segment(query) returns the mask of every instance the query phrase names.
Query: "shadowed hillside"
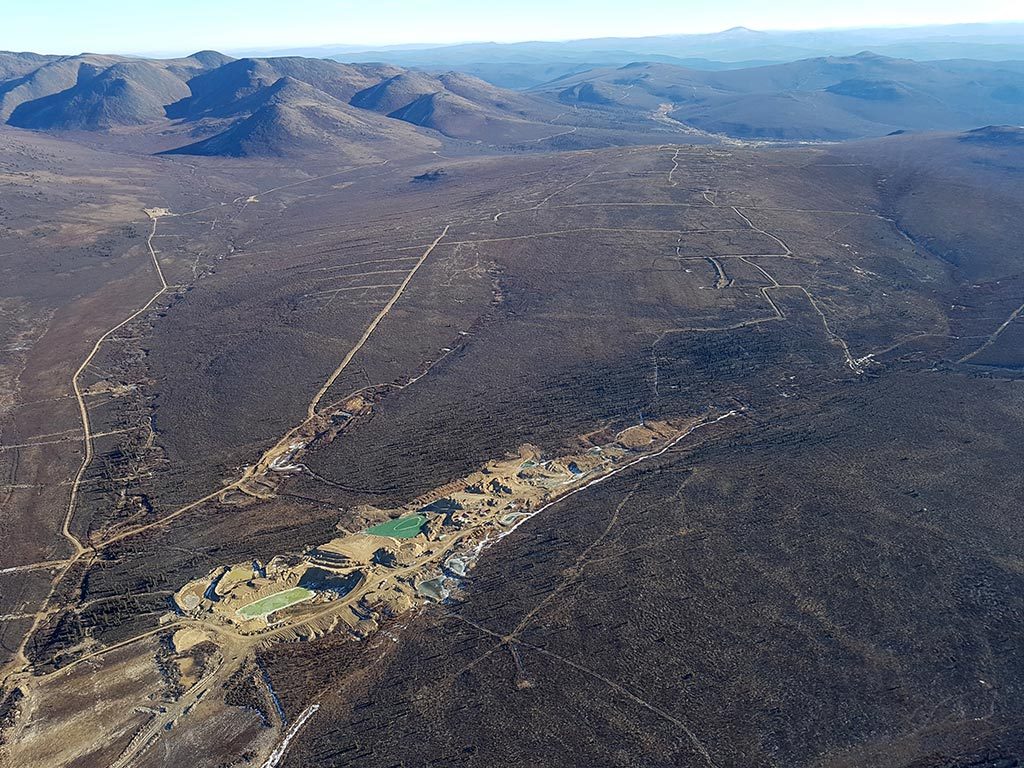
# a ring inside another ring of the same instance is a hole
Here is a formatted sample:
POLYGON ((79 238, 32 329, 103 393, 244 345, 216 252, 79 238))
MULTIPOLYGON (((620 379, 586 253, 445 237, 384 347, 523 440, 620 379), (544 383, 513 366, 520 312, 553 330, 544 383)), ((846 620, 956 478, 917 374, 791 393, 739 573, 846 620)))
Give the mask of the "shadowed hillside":
POLYGON ((373 113, 356 109, 301 81, 288 77, 283 77, 275 82, 236 102, 237 111, 247 111, 248 115, 212 137, 172 150, 168 154, 192 154, 236 157, 296 155, 327 148, 353 160, 363 159, 383 150, 390 152, 426 151, 437 146, 438 142, 406 125, 390 121, 373 113))
POLYGON ((356 106, 376 111, 394 118, 432 129, 451 137, 490 141, 510 141, 541 136, 552 131, 540 121, 553 119, 558 111, 554 106, 539 99, 498 88, 473 77, 457 73, 450 73, 434 76, 418 72, 407 72, 390 78, 355 95, 351 103, 356 106))

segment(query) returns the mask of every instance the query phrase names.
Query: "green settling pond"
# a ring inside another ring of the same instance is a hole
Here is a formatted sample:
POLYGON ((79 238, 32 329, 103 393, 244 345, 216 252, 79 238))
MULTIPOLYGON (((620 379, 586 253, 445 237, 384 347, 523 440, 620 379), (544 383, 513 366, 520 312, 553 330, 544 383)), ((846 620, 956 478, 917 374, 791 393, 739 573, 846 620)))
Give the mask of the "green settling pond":
POLYGON ((237 611, 240 615, 247 619, 268 615, 282 609, 309 599, 314 596, 314 592, 302 587, 295 587, 268 596, 242 607, 237 611))
POLYGON ((426 515, 410 515, 380 524, 367 529, 366 533, 376 536, 404 539, 413 538, 419 534, 426 520, 426 515))

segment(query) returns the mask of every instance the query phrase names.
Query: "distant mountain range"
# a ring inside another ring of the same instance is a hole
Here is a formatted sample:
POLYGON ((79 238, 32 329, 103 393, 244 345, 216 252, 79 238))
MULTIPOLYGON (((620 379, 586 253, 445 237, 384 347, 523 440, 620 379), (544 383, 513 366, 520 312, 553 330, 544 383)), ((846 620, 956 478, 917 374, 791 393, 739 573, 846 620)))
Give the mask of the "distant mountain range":
POLYGON ((841 140, 881 135, 898 130, 962 130, 986 124, 1024 122, 1024 63, 1001 63, 956 60, 924 63, 864 53, 846 57, 824 57, 761 67, 714 72, 690 69, 659 63, 643 63, 567 76, 533 90, 538 95, 567 104, 627 112, 648 112, 668 103, 667 116, 696 129, 747 139, 790 140, 841 140))
POLYGON ((380 64, 345 65, 331 60, 294 57, 236 60, 215 52, 201 52, 182 59, 152 60, 86 54, 72 57, 52 57, 0 52, 0 119, 14 127, 56 131, 94 131, 150 128, 181 144, 168 150, 176 153, 231 156, 286 155, 318 150, 345 151, 361 155, 401 144, 405 151, 437 147, 440 137, 495 143, 530 140, 551 132, 547 123, 561 108, 538 97, 502 90, 475 78, 458 73, 436 76, 380 64))
MULTIPOLYGON (((638 62, 565 74, 524 91, 501 88, 467 73, 412 70, 389 64, 298 57, 236 58, 205 50, 184 58, 160 60, 86 54, 65 57, 0 52, 0 121, 19 128, 52 131, 119 132, 146 139, 154 151, 217 156, 279 156, 326 152, 360 159, 436 151, 443 142, 562 149, 645 142, 715 140, 718 135, 757 140, 840 140, 876 136, 900 130, 965 130, 989 124, 1024 124, 1024 63, 963 60, 920 62, 864 52, 851 56, 810 58, 782 64, 713 70, 656 62, 638 62)), ((734 38, 760 34, 733 30, 734 38)))
POLYGON ((501 87, 528 88, 555 78, 593 68, 617 66, 637 61, 660 62, 701 69, 724 69, 829 56, 847 56, 866 50, 892 57, 920 60, 971 59, 995 61, 1024 60, 1024 22, 910 27, 798 31, 759 31, 738 27, 713 34, 681 34, 636 38, 601 38, 552 42, 490 43, 486 42, 439 46, 388 46, 368 50, 353 46, 325 46, 274 52, 262 50, 261 55, 296 55, 329 57, 351 62, 387 61, 400 66, 440 70, 456 70, 478 76, 501 87))

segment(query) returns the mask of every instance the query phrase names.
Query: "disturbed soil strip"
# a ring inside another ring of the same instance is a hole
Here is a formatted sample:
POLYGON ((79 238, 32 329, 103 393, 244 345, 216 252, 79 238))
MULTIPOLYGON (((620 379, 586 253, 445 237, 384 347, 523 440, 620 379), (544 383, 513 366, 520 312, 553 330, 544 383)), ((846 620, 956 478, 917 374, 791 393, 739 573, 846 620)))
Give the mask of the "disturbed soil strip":
POLYGON ((672 158, 673 166, 671 170, 669 171, 667 179, 670 186, 675 187, 679 185, 674 179, 674 174, 679 170, 679 156, 682 148, 677 148, 672 158))
POLYGON ((50 561, 43 561, 17 566, 7 567, 0 570, 0 574, 4 574, 27 571, 50 569, 60 566, 66 565, 71 561, 67 560, 52 560, 50 561))
POLYGON ((85 452, 72 486, 67 510, 62 525, 62 535, 72 546, 75 557, 82 554, 86 548, 71 531, 70 527, 76 506, 79 488, 83 476, 93 457, 93 436, 91 432, 89 415, 79 383, 79 378, 95 357, 103 343, 113 334, 144 313, 169 289, 152 243, 156 230, 159 215, 146 211, 152 222, 152 227, 146 242, 161 287, 141 308, 103 334, 95 343, 88 355, 72 376, 72 385, 79 409, 83 427, 83 437, 85 452))
POLYGON ((312 704, 304 710, 289 731, 279 746, 275 748, 263 765, 263 768, 275 768, 283 758, 291 741, 306 722, 319 708, 320 704, 312 704))
POLYGON ((995 343, 1000 334, 1015 320, 1024 312, 1024 304, 1012 312, 1010 316, 990 335, 982 345, 972 352, 958 359, 956 363, 966 363, 995 343))
POLYGON ((363 346, 380 323, 387 315, 398 300, 417 272, 432 252, 449 231, 450 225, 446 225, 442 231, 424 252, 420 258, 408 273, 391 298, 366 329, 362 336, 345 357, 341 363, 329 377, 310 403, 307 412, 307 419, 312 421, 316 416, 316 409, 320 402, 327 392, 363 346))
POLYGON ((574 187, 584 182, 593 176, 595 172, 590 172, 585 176, 564 186, 557 189, 549 194, 531 207, 520 209, 516 209, 498 212, 492 219, 495 222, 499 222, 501 217, 509 214, 524 211, 537 211, 554 197, 565 192, 574 187))

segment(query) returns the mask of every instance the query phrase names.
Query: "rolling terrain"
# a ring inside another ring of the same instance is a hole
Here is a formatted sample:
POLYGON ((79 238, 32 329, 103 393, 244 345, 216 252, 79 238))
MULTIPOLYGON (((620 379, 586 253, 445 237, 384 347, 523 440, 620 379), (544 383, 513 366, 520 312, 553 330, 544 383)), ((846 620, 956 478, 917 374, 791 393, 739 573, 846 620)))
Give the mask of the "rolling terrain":
POLYGON ((1024 430, 1024 63, 995 57, 1016 50, 1014 25, 769 35, 738 27, 721 35, 407 49, 388 57, 227 56, 210 50, 177 59, 0 52, 0 764, 30 768, 524 766, 863 768, 1011 768, 1024 763, 1024 661, 1017 636, 1024 609, 1024 540, 1017 525, 1024 430), (886 55, 916 49, 950 53, 929 62, 886 55))
POLYGON ((994 127, 811 147, 688 144, 680 128, 670 143, 557 153, 447 155, 463 140, 398 117, 436 88, 518 123, 537 97, 512 98, 459 78, 238 60, 203 71, 167 118, 211 126, 188 154, 111 153, 95 140, 0 128, 5 252, 0 396, 3 521, 0 579, 3 685, 0 701, 0 755, 15 765, 751 765, 855 767, 1011 764, 1020 758, 1022 661, 1014 643, 1024 548, 1013 524, 1024 413, 1020 390, 1022 130, 994 127), (327 163, 318 152, 326 134, 361 137, 327 163), (263 151, 279 142, 287 163, 263 151))
POLYGON ((920 62, 890 58, 867 52, 847 57, 826 57, 760 67, 715 71, 688 69, 661 63, 636 63, 610 69, 586 71, 539 86, 535 92, 569 105, 607 111, 647 114, 665 104, 665 116, 699 130, 746 139, 837 141, 883 135, 900 130, 964 130, 988 124, 1024 124, 1024 70, 1011 64, 975 61, 920 62))
POLYGON ((502 87, 524 89, 590 69, 611 68, 639 61, 664 63, 704 70, 733 69, 826 56, 850 56, 867 49, 891 57, 925 61, 969 59, 997 62, 1024 60, 1021 23, 963 24, 891 28, 839 29, 802 31, 756 30, 740 26, 709 34, 669 34, 639 38, 620 37, 570 40, 558 42, 474 43, 440 46, 385 47, 367 51, 357 46, 324 46, 263 53, 259 55, 296 55, 326 57, 349 62, 388 61, 401 66, 434 71, 458 71, 474 75, 502 87))
POLYGON ((614 67, 581 68, 524 91, 508 90, 461 72, 408 70, 390 65, 289 57, 231 59, 215 52, 200 52, 184 59, 156 60, 104 56, 42 57, 31 54, 5 54, 0 83, 0 118, 12 126, 35 130, 121 138, 140 151, 228 157, 268 157, 342 154, 351 160, 389 157, 398 143, 409 148, 401 153, 438 151, 443 143, 458 154, 486 151, 544 151, 664 143, 684 132, 690 142, 713 143, 725 138, 752 141, 837 141, 886 135, 897 131, 966 130, 985 125, 1024 124, 1024 67, 1018 62, 959 60, 921 62, 862 52, 852 56, 812 58, 776 65, 700 70, 657 61, 637 61, 614 67))
POLYGON ((151 151, 232 157, 252 157, 341 152, 350 156, 387 156, 389 144, 401 143, 424 152, 437 148, 440 137, 494 145, 541 142, 568 128, 553 123, 566 112, 562 105, 496 87, 473 77, 455 72, 430 75, 380 64, 343 64, 329 60, 292 57, 235 60, 214 52, 200 52, 184 59, 158 60, 102 56, 42 57, 31 54, 6 54, 0 75, 0 118, 10 126, 52 132, 103 132, 131 136, 151 151))

